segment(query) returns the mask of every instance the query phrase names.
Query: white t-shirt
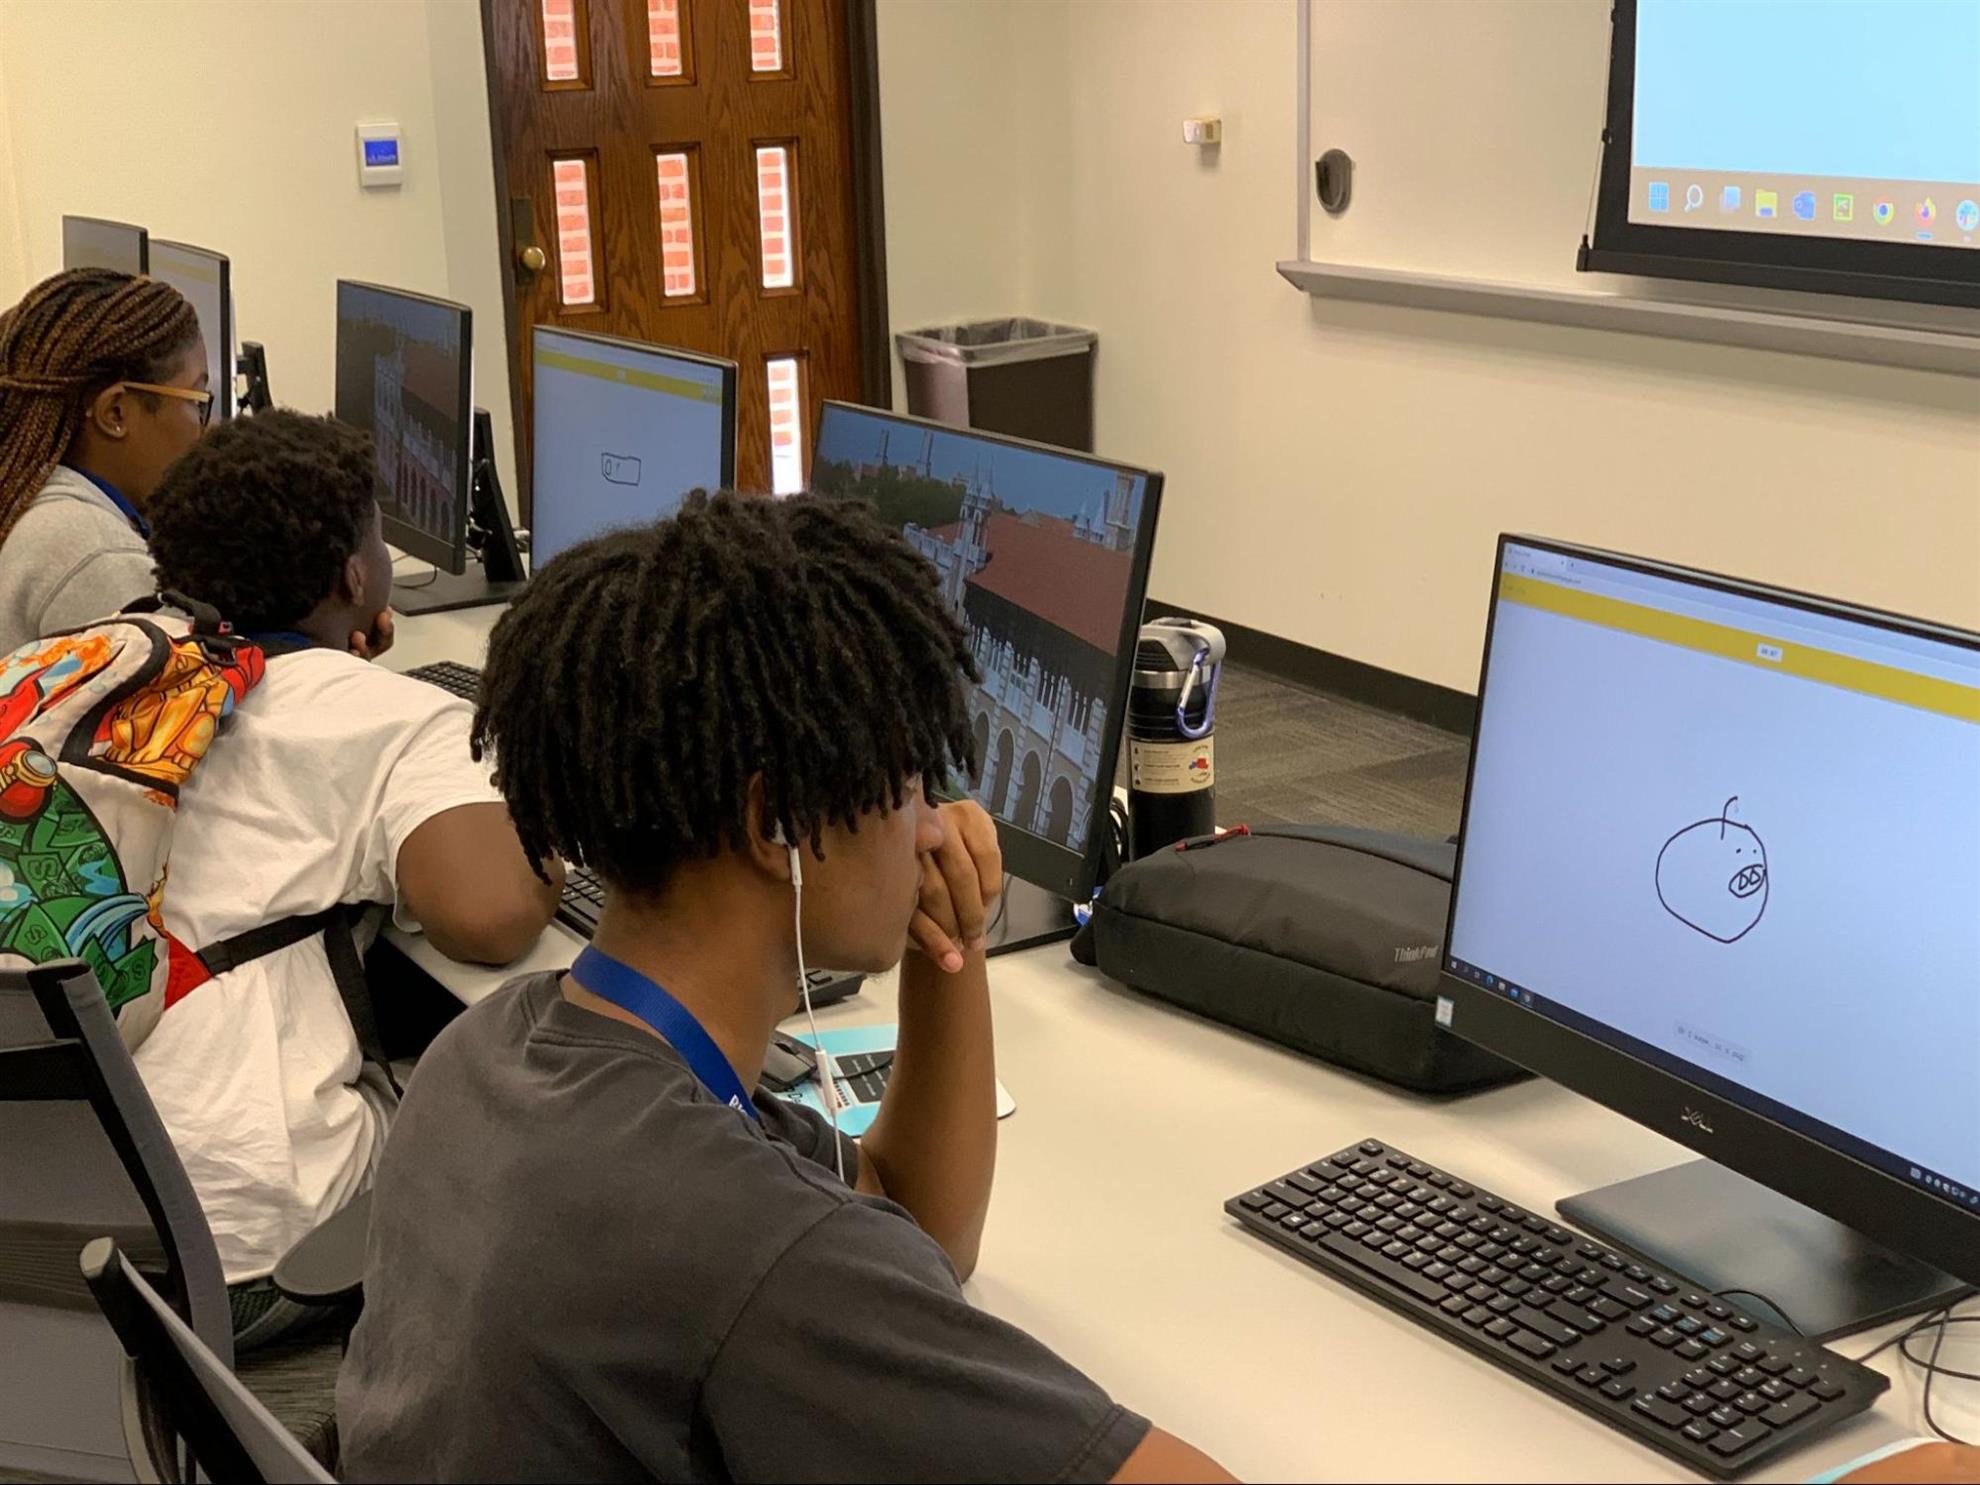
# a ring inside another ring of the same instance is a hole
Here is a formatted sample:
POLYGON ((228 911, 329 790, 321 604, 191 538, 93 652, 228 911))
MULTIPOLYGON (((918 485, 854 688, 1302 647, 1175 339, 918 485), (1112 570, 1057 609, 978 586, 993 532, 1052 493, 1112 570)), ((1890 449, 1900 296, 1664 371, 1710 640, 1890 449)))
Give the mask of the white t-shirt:
MULTIPOLYGON (((469 753, 470 706, 440 689, 329 649, 315 649, 273 658, 261 685, 242 702, 181 795, 164 901, 167 924, 192 949, 277 920, 351 902, 393 903, 401 926, 417 927, 395 892, 399 849, 421 823, 453 807, 498 800, 487 767, 469 753)), ((379 1135, 376 1114, 355 1090, 361 1055, 318 935, 201 984, 166 1011, 134 1059, 202 1202, 229 1284, 267 1275, 286 1250, 355 1195, 379 1135)))

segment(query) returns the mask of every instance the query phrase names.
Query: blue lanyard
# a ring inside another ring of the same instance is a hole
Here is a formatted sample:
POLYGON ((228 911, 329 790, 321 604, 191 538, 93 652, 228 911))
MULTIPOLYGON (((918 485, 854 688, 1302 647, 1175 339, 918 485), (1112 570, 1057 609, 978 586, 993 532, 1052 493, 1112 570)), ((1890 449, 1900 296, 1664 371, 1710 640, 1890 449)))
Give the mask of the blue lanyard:
POLYGON ((755 1121, 760 1117, 730 1062, 692 1014, 655 981, 593 947, 584 948, 573 964, 570 972, 584 988, 638 1017, 657 1032, 674 1048, 709 1093, 755 1121))
POLYGON ((246 633, 241 636, 263 648, 270 658, 317 647, 317 642, 301 631, 261 631, 246 633))

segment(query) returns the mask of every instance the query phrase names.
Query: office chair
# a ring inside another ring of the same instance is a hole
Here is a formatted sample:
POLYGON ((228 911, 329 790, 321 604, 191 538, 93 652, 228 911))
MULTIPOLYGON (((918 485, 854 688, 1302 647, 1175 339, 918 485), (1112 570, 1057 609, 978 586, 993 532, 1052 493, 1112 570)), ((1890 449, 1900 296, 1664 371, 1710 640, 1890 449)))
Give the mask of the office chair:
POLYGON ((346 1333, 354 1327, 363 1303, 363 1275, 373 1194, 368 1188, 297 1242, 279 1259, 271 1277, 278 1291, 296 1303, 336 1309, 346 1333))
POLYGON ((85 1247, 79 1264, 82 1276, 132 1364, 127 1405, 135 1417, 132 1464, 139 1477, 176 1485, 202 1478, 249 1485, 271 1482, 324 1485, 335 1480, 236 1378, 232 1371, 151 1287, 110 1238, 96 1238, 85 1247))
POLYGON ((192 1186, 130 1058, 94 974, 81 961, 65 960, 30 969, 0 969, 0 1337, 0 1468, 95 1480, 131 1480, 122 1349, 76 1270, 77 1255, 91 1238, 111 1234, 225 1367, 232 1364, 231 1313, 215 1245, 192 1186))

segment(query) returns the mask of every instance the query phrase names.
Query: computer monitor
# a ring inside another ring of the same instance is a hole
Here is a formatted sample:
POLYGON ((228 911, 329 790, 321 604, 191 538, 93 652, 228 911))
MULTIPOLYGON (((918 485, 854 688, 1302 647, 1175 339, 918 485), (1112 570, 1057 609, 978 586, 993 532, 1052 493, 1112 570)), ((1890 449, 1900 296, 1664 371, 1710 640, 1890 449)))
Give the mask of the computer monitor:
POLYGON ((149 268, 147 230, 143 227, 97 218, 65 215, 62 219, 64 269, 99 267, 134 274, 145 274, 149 268))
POLYGON ((1014 876, 1066 902, 1086 900, 1095 883, 1110 803, 1162 486, 1162 475, 1067 451, 828 401, 820 420, 811 479, 819 494, 868 500, 935 566, 944 600, 966 627, 983 680, 970 689, 968 704, 980 771, 951 785, 977 798, 997 820, 1005 864, 1014 876))
POLYGON ((1561 1212, 1714 1290, 1757 1293, 1818 1338, 1922 1307, 1962 1282, 1980 1283, 1980 710, 1980 635, 1706 574, 1534 539, 1503 537, 1499 548, 1446 951, 1444 1016, 1453 1030, 1709 1157, 1561 1203, 1561 1212))
POLYGON ((471 473, 471 311, 465 306, 414 293, 351 281, 337 282, 335 409, 338 419, 371 432, 376 444, 378 498, 387 542, 451 575, 464 572, 471 473))
POLYGON ((228 257, 202 248, 165 240, 153 240, 149 245, 149 273, 172 287, 193 304, 206 347, 210 389, 215 396, 214 417, 217 421, 231 417, 234 409, 234 364, 230 266, 228 257))
POLYGON ((533 330, 533 504, 531 522, 532 566, 537 570, 569 547, 616 526, 656 520, 675 511, 688 491, 732 487, 734 479, 738 367, 733 362, 636 342, 539 326, 533 330))

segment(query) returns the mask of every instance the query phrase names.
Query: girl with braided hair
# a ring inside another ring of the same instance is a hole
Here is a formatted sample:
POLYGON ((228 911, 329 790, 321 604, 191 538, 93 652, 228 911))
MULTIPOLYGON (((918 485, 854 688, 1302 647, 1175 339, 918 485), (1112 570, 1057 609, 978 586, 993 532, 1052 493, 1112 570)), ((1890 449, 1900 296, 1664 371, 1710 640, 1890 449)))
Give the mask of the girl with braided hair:
POLYGON ((0 654, 46 635, 101 619, 154 590, 142 508, 170 465, 199 439, 211 410, 206 351, 194 310, 176 290, 161 281, 90 267, 61 273, 38 285, 0 317, 0 654))

